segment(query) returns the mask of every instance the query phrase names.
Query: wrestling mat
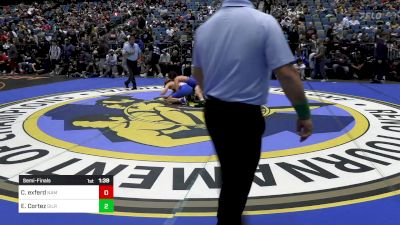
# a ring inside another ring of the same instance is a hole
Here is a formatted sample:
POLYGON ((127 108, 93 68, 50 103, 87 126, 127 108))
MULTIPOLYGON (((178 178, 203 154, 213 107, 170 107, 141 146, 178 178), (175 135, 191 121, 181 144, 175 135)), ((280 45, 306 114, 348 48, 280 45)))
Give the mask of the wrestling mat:
MULTIPOLYGON (((123 89, 123 79, 98 79, 66 80, 41 84, 29 84, 21 88, 21 84, 0 92, 0 225, 107 225, 111 224, 150 225, 214 225, 220 184, 218 177, 220 172, 218 162, 205 127, 201 108, 167 105, 158 99, 163 80, 147 78, 138 79, 139 90, 123 89), (27 175, 47 174, 70 175, 114 175, 115 201, 115 214, 18 214, 18 178, 20 174, 27 175)), ((268 104, 262 108, 267 126, 263 141, 262 155, 245 211, 247 225, 399 225, 400 182, 400 84, 379 84, 332 82, 327 83, 305 82, 306 94, 310 100, 315 130, 313 136, 301 143, 295 131, 296 114, 276 81, 272 81, 268 104)), ((246 154, 246 149, 232 149, 232 154, 246 154)))

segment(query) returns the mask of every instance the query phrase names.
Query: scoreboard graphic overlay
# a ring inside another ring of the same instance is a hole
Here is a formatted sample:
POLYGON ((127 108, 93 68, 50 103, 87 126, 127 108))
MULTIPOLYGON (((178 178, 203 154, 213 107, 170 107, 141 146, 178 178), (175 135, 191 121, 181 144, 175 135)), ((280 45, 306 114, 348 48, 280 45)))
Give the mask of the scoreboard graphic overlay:
MULTIPOLYGON (((206 129, 201 107, 167 105, 158 98, 162 87, 156 79, 138 80, 145 85, 135 91, 117 87, 121 80, 90 79, 81 81, 71 81, 0 92, 0 96, 5 96, 0 109, 0 213, 5 225, 54 224, 172 224, 215 224, 215 220, 220 183, 218 178, 220 173, 219 164, 206 129), (84 89, 85 82, 96 88, 89 90, 84 89), (98 183, 101 176, 111 183, 98 183), (75 174, 75 182, 65 183, 75 174)), ((400 184, 400 101, 392 91, 398 89, 400 85, 386 85, 382 86, 352 83, 310 83, 305 84, 312 112, 315 129, 313 137, 301 143, 295 129, 296 114, 279 86, 272 87, 269 92, 269 103, 262 108, 267 126, 263 139, 262 154, 245 212, 248 224, 360 225, 371 224, 399 225, 400 215, 396 213, 399 204, 400 184)), ((246 154, 246 149, 231 149, 234 154, 246 154)))
POLYGON ((94 176, 60 175, 52 175, 48 176, 44 175, 32 176, 21 175, 19 178, 19 188, 18 192, 19 202, 19 213, 95 213, 114 212, 113 187, 113 176, 94 176))

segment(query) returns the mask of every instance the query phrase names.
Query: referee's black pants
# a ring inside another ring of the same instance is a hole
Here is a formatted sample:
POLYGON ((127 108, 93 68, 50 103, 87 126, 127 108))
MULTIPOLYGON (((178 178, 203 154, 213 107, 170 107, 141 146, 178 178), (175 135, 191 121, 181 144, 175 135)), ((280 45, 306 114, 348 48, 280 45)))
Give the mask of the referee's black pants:
POLYGON ((138 72, 137 65, 137 61, 132 61, 128 59, 127 60, 127 65, 129 73, 129 77, 127 81, 124 82, 129 85, 130 82, 132 82, 133 86, 133 88, 136 88, 137 86, 135 78, 135 75, 137 75, 137 70, 138 72))
POLYGON ((209 97, 206 102, 204 111, 205 113, 205 120, 208 131, 211 137, 221 165, 221 182, 222 184, 217 215, 218 219, 218 225, 238 225, 242 224, 242 213, 245 207, 248 195, 254 178, 254 174, 260 158, 262 137, 265 129, 265 121, 262 115, 260 106, 222 101, 214 98, 209 97))

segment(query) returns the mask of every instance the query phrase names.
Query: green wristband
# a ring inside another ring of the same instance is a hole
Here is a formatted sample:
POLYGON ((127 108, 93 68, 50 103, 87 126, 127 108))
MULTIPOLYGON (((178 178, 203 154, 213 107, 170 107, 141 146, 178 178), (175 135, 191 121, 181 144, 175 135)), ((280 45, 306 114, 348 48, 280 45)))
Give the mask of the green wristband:
POLYGON ((298 115, 299 119, 304 120, 310 119, 311 115, 309 105, 307 101, 306 103, 298 104, 294 105, 294 108, 298 115))

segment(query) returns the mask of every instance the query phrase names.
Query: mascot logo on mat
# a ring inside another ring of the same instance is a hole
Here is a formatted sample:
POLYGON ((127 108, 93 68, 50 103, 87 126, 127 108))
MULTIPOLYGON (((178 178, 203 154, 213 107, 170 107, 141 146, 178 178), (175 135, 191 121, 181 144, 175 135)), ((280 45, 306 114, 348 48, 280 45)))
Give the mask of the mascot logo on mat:
POLYGON ((210 140, 204 122, 203 115, 200 109, 185 107, 179 107, 166 104, 161 100, 148 101, 122 96, 115 96, 99 101, 97 104, 110 109, 116 109, 122 112, 114 115, 105 115, 107 116, 97 115, 89 116, 86 118, 78 118, 72 124, 77 127, 112 130, 116 135, 127 140, 147 145, 162 147, 169 147, 194 143, 210 140))
MULTIPOLYGON (((98 101, 96 105, 112 109, 120 110, 122 112, 110 115, 96 115, 96 114, 75 119, 72 123, 75 127, 94 129, 106 129, 121 138, 142 144, 160 147, 170 147, 196 143, 210 140, 205 125, 203 113, 201 109, 190 107, 185 107, 167 104, 161 100, 157 100, 147 101, 124 96, 113 96, 103 100, 98 101)), ((293 107, 281 107, 269 108, 263 105, 262 112, 265 118, 276 113, 285 112, 293 112, 293 107)), ((321 104, 317 106, 311 106, 312 109, 318 108, 321 104)), ((112 135, 107 136, 112 138, 112 135)))

